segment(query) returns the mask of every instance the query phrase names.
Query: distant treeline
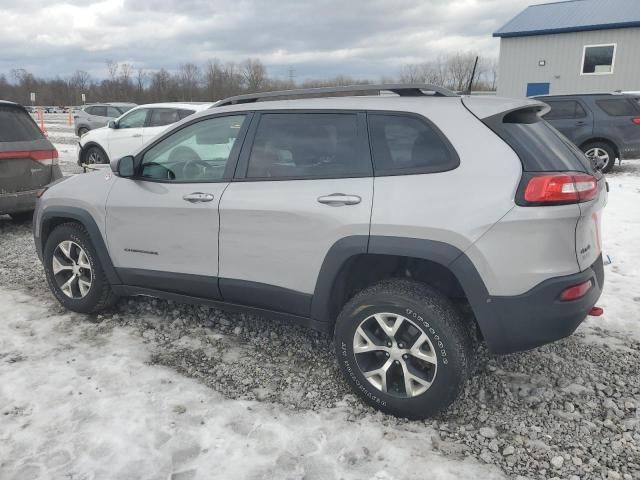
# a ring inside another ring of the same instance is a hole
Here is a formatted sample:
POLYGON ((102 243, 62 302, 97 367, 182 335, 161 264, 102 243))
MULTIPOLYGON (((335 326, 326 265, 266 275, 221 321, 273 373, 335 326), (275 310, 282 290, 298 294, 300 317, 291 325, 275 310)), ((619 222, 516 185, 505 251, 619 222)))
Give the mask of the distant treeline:
MULTIPOLYGON (((153 72, 130 64, 107 61, 107 78, 99 80, 93 79, 89 73, 78 69, 70 78, 42 79, 21 68, 14 69, 8 75, 0 73, 0 99, 15 101, 26 105, 30 104, 30 93, 35 92, 37 105, 80 105, 85 93, 87 103, 110 101, 128 101, 140 104, 167 101, 212 101, 239 94, 262 91, 373 83, 367 80, 340 75, 330 79, 318 80, 307 80, 297 83, 289 79, 270 78, 264 65, 259 59, 248 59, 240 63, 224 62, 214 59, 202 65, 191 63, 181 64, 175 72, 163 68, 153 72)), ((475 52, 457 52, 429 62, 403 65, 396 77, 383 77, 379 80, 384 83, 432 83, 456 90, 467 89, 476 56, 475 52)), ((495 62, 481 59, 474 81, 474 90, 495 90, 497 76, 495 62)))

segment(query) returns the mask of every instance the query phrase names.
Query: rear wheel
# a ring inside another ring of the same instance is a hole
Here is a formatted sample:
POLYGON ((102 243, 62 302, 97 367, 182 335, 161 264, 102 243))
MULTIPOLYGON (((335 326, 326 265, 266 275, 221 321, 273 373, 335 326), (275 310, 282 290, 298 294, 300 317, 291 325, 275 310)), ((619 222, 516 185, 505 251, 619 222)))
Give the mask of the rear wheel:
POLYGON ((78 136, 80 137, 87 133, 90 130, 86 129, 88 128, 82 127, 78 129, 78 136))
POLYGON ((606 173, 610 172, 613 168, 615 164, 616 156, 615 150, 609 144, 602 142, 593 142, 583 146, 582 149, 585 154, 596 168, 606 173))
POLYGON ((118 299, 113 293, 89 236, 84 227, 76 223, 66 223, 55 228, 48 237, 43 253, 43 263, 48 284, 51 290, 59 302, 67 309, 81 313, 91 313, 99 311, 113 304, 118 299))
POLYGON ((338 363, 346 378, 354 390, 364 401, 386 413, 401 417, 417 419, 433 416, 453 403, 462 389, 472 367, 473 347, 471 333, 464 323, 460 314, 449 300, 426 285, 408 280, 395 279, 386 281, 362 291, 346 304, 337 320, 334 338, 338 363))
POLYGON ((85 155, 85 163, 90 164, 106 164, 110 162, 105 152, 101 148, 96 146, 91 146, 87 151, 85 155))

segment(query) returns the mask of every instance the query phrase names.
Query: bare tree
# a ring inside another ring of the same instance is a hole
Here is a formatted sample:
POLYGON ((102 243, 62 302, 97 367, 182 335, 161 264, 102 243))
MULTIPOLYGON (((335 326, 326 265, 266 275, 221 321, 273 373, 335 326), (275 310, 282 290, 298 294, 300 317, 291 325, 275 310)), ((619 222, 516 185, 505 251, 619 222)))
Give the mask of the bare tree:
POLYGON ((136 93, 135 98, 137 102, 142 102, 144 97, 144 90, 148 75, 142 67, 137 68, 136 81, 136 93))
POLYGON ((255 92, 259 91, 264 87, 267 76, 266 69, 259 59, 247 59, 242 66, 242 73, 245 83, 246 89, 250 92, 255 92))
POLYGON ((200 70, 198 66, 192 63, 188 63, 180 65, 178 76, 182 94, 183 100, 194 101, 194 96, 199 86, 201 78, 200 70))
MULTIPOLYGON (((447 60, 447 68, 450 82, 449 86, 455 90, 460 91, 465 90, 468 86, 473 74, 474 65, 477 55, 475 52, 468 51, 470 52, 457 52, 449 56, 447 60)), ((480 75, 480 71, 476 71, 476 76, 480 75)))

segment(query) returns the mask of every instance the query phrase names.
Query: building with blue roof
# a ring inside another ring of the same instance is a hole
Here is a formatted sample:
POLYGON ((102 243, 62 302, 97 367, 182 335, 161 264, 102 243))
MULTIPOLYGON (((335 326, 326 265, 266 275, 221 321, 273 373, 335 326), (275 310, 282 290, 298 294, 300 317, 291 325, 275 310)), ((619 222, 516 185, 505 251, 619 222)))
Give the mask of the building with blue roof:
POLYGON ((572 0, 529 6, 492 35, 500 38, 498 96, 517 97, 551 94, 585 93, 640 90, 640 0, 572 0))

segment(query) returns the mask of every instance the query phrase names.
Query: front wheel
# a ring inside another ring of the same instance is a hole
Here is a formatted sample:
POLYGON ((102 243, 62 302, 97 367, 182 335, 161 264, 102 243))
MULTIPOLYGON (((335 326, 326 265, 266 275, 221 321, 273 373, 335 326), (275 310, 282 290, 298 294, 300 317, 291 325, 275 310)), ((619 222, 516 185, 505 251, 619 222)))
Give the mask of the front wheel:
POLYGON ((87 151, 85 155, 85 163, 90 164, 106 164, 110 162, 106 154, 101 148, 96 146, 91 146, 87 151))
POLYGON ((410 419, 420 419, 432 416, 450 406, 460 393, 470 372, 474 353, 471 332, 464 322, 459 312, 447 298, 421 283, 400 279, 395 279, 382 282, 359 293, 345 305, 337 320, 334 337, 337 361, 351 387, 365 402, 386 413, 410 419))
POLYGON ((93 313, 104 309, 112 305, 117 299, 112 290, 87 231, 78 223, 66 223, 56 227, 47 238, 43 253, 43 263, 47 281, 52 292, 58 301, 67 309, 81 313, 93 313))
POLYGON ((584 145, 582 149, 585 154, 595 168, 605 173, 609 172, 614 168, 616 157, 615 151, 609 144, 601 142, 595 142, 584 145))

